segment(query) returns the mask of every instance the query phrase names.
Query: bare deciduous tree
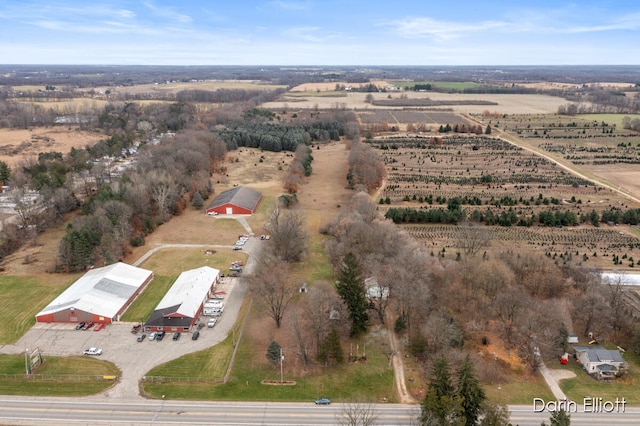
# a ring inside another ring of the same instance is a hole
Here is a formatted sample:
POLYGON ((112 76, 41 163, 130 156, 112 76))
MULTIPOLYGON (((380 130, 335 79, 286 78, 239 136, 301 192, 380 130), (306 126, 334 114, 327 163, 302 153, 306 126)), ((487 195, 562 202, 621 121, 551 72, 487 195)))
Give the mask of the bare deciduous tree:
POLYGON ((367 401, 359 397, 355 402, 347 403, 343 405, 341 412, 337 414, 336 423, 345 426, 370 426, 375 424, 379 416, 376 411, 375 405, 371 401, 367 401))
POLYGON ((288 210, 277 207, 272 214, 269 223, 265 228, 270 234, 270 240, 269 244, 274 255, 287 262, 296 262, 302 260, 306 252, 308 244, 308 234, 306 230, 304 214, 300 211, 296 210, 288 210))
POLYGON ((295 288, 293 284, 288 281, 288 264, 284 261, 275 257, 268 253, 264 253, 257 259, 254 272, 248 279, 252 292, 263 305, 275 322, 277 328, 280 328, 284 314, 295 294, 295 288))
POLYGON ((491 240, 490 230, 484 225, 477 225, 470 222, 465 222, 459 225, 458 224, 459 236, 455 246, 463 250, 464 254, 470 256, 474 256, 481 250, 487 247, 491 240))

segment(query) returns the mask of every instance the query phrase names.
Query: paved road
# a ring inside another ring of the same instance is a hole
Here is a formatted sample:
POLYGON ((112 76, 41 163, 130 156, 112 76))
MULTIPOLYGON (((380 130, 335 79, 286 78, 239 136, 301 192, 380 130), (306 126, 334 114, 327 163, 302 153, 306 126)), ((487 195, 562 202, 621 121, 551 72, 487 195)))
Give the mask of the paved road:
MULTIPOLYGON (((349 405, 335 404, 328 406, 316 406, 312 403, 228 402, 183 402, 151 400, 143 402, 89 402, 84 399, 4 397, 0 401, 0 421, 4 424, 27 425, 60 425, 79 424, 173 425, 178 424, 223 425, 331 425, 339 423, 349 405)), ((572 426, 635 425, 640 424, 640 408, 627 407, 622 413, 596 413, 570 412, 572 426)), ((372 407, 377 416, 376 425, 408 425, 419 413, 418 405, 392 404, 379 404, 372 407)), ((510 406, 512 424, 523 426, 538 426, 544 421, 548 421, 550 416, 548 412, 537 413, 532 406, 510 406)))

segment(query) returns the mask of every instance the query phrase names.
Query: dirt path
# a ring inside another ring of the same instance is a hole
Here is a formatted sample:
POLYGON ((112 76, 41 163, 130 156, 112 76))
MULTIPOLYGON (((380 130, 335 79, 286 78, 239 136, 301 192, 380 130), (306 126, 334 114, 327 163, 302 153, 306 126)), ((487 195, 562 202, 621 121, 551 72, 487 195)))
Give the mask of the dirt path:
POLYGON ((386 321, 391 349, 396 354, 393 358, 393 364, 396 384, 399 401, 397 402, 404 404, 413 404, 417 402, 415 400, 408 391, 406 385, 404 373, 403 353, 402 353, 401 348, 398 343, 393 329, 391 316, 388 312, 386 316, 387 317, 386 321))
POLYGON ((594 174, 595 177, 591 177, 592 173, 587 174, 578 170, 575 166, 571 164, 556 158, 546 153, 541 149, 530 144, 510 134, 503 133, 501 132, 498 137, 503 140, 509 143, 536 154, 556 164, 562 168, 579 177, 600 186, 611 190, 635 202, 640 203, 640 197, 625 191, 621 190, 619 185, 615 185, 606 181, 605 179, 594 174))

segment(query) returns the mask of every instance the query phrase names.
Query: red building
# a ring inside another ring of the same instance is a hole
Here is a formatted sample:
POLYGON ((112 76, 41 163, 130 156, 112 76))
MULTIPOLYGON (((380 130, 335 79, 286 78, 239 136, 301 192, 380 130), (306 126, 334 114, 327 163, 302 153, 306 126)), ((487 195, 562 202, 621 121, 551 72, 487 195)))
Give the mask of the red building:
POLYGON ((108 324, 118 320, 130 304, 135 298, 153 278, 152 271, 147 270, 123 263, 116 263, 111 265, 90 270, 75 282, 40 312, 36 316, 36 322, 68 322, 72 323, 89 322, 108 324))
POLYGON ((219 194, 214 200, 210 206, 206 209, 206 213, 210 215, 241 214, 251 214, 254 212, 262 197, 262 194, 258 191, 245 187, 236 187, 219 194))

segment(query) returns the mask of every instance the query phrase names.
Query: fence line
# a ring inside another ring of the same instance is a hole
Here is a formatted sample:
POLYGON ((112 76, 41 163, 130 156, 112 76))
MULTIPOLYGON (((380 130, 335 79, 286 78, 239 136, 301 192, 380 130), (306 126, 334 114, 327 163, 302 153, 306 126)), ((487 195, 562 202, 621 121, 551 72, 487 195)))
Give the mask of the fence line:
POLYGON ((0 377, 7 380, 26 381, 24 380, 33 381, 66 381, 87 382, 94 381, 117 380, 119 376, 111 375, 84 375, 72 374, 68 375, 60 374, 31 374, 27 375, 23 374, 12 374, 0 373, 0 377))
POLYGON ((224 383, 227 383, 230 377, 240 343, 243 333, 247 319, 249 316, 253 301, 253 299, 251 298, 241 326, 239 335, 237 341, 235 343, 234 350, 231 357, 228 367, 227 371, 224 377, 224 383))

